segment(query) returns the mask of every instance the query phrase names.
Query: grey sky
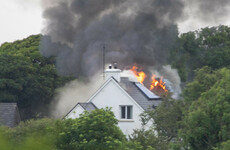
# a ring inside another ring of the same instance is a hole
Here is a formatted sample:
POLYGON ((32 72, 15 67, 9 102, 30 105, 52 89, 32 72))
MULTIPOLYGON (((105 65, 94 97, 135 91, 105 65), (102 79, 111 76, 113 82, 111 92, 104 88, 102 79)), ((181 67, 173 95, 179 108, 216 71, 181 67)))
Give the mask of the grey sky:
MULTIPOLYGON (((42 10, 43 12, 44 3, 47 7, 52 1, 50 0, 0 0, 0 7, 1 5, 0 14, 0 44, 7 42, 11 42, 16 40, 25 38, 30 35, 35 34, 41 33, 43 27, 42 10)), ((208 22, 200 19, 197 12, 198 7, 194 6, 194 4, 190 3, 191 1, 188 1, 186 9, 186 17, 181 20, 178 24, 179 29, 180 33, 198 29, 202 27, 219 25, 220 24, 230 25, 230 17, 226 16, 221 18, 214 16, 208 22)), ((226 9, 230 10, 230 8, 226 6, 226 9)), ((230 14, 228 10, 226 14, 230 14)), ((219 1, 225 1, 221 0, 219 1)), ((193 1, 198 1, 194 0, 193 1)))
POLYGON ((41 32, 42 26, 42 9, 40 4, 40 0, 0 0, 0 7, 1 5, 0 12, 0 21, 1 19, 0 26, 0 44, 6 42, 11 42, 16 40, 25 38, 30 35, 33 34, 37 34, 41 32))

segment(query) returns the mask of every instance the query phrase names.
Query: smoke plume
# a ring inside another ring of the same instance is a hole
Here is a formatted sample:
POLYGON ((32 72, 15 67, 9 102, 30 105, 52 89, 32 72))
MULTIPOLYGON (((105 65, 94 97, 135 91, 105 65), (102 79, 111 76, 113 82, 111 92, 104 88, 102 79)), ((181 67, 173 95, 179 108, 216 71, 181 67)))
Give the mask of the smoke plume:
POLYGON ((73 107, 75 105, 79 102, 86 102, 95 92, 102 84, 103 82, 101 77, 100 79, 100 75, 97 74, 88 81, 80 80, 74 80, 69 83, 68 82, 65 86, 58 89, 57 89, 55 97, 50 106, 50 111, 51 109, 50 116, 51 116, 55 118, 61 118, 69 112, 73 107))
POLYGON ((219 22, 225 20, 229 13, 230 7, 230 0, 140 0, 53 0, 43 0, 45 25, 43 33, 49 37, 43 37, 41 53, 45 56, 55 56, 57 59, 57 67, 61 75, 88 76, 94 75, 98 70, 102 71, 103 47, 105 47, 105 53, 106 63, 119 62, 121 68, 128 65, 135 63, 145 66, 154 66, 167 64, 168 56, 170 51, 176 43, 178 36, 177 26, 178 22, 186 22, 192 24, 191 19, 195 19, 197 23, 202 22, 219 22))
POLYGON ((167 87, 169 91, 173 93, 172 97, 175 99, 179 99, 180 98, 181 90, 181 86, 180 88, 181 81, 178 73, 176 69, 174 69, 169 65, 165 65, 167 66, 163 66, 161 70, 159 70, 160 76, 164 77, 164 81, 168 87, 167 87))
MULTIPOLYGON (((198 23, 190 19, 202 22, 211 22, 220 21, 228 17, 230 0, 43 0, 45 27, 43 31, 44 35, 41 44, 41 53, 46 57, 54 56, 56 59, 56 66, 60 75, 70 75, 78 77, 81 76, 91 77, 99 72, 103 73, 103 57, 105 54, 105 64, 117 62, 119 68, 123 70, 130 69, 126 67, 135 64, 143 67, 143 69, 147 74, 151 74, 153 69, 160 75, 169 80, 173 85, 175 93, 181 93, 180 80, 176 71, 167 65, 169 60, 170 50, 174 49, 178 40, 178 31, 177 26, 179 22, 187 22, 190 26, 198 23)), ((73 105, 72 97, 76 97, 76 101, 85 101, 85 98, 77 98, 81 95, 89 95, 85 93, 95 84, 87 83, 89 84, 74 81, 62 89, 60 89, 56 99, 56 109, 65 111, 70 109, 68 108, 73 105)))
POLYGON ((212 23, 216 22, 218 25, 222 23, 229 18, 230 8, 230 1, 228 0, 187 0, 186 3, 186 5, 190 11, 190 15, 194 15, 194 17, 197 17, 201 22, 212 23))
POLYGON ((60 74, 68 74, 77 76, 82 75, 90 76, 102 69, 103 48, 105 45, 105 59, 107 63, 115 62, 119 62, 121 68, 134 63, 146 65, 153 65, 166 64, 170 49, 174 44, 177 38, 178 33, 176 23, 183 13, 183 8, 184 8, 182 0, 99 0, 67 0, 63 1, 58 1, 44 11, 44 17, 46 21, 46 27, 43 32, 50 37, 43 38, 42 46, 42 54, 46 56, 53 56, 57 57, 57 65, 60 74))

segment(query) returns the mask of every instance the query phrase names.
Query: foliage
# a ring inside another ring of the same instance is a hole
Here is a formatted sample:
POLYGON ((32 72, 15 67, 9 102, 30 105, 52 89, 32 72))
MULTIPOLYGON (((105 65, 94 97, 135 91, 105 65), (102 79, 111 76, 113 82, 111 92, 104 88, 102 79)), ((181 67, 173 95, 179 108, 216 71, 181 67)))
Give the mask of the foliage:
POLYGON ((147 125, 149 120, 153 120, 151 129, 147 130, 143 128, 139 130, 135 130, 131 138, 132 141, 139 142, 145 150, 149 146, 156 149, 172 149, 176 150, 187 149, 195 150, 197 149, 202 150, 215 149, 217 150, 228 149, 229 145, 230 135, 230 76, 230 69, 224 68, 217 70, 213 70, 209 67, 206 66, 196 71, 196 75, 193 82, 189 83, 184 90, 183 94, 184 100, 174 100, 168 97, 164 99, 160 106, 158 106, 155 110, 146 112, 142 115, 143 125, 147 125))
POLYGON ((114 116, 113 112, 111 112, 109 108, 105 109, 99 109, 95 110, 90 113, 86 112, 83 114, 78 118, 74 120, 70 119, 60 122, 57 123, 58 128, 59 132, 59 138, 57 142, 57 148, 63 150, 76 150, 80 149, 83 150, 92 150, 90 149, 99 150, 111 150, 122 149, 123 143, 124 142, 126 142, 125 137, 117 125, 117 121, 114 116))
POLYGON ((54 124, 54 120, 46 119, 42 119, 40 120, 31 120, 24 123, 21 123, 18 127, 12 128, 0 127, 0 145, 1 149, 8 150, 31 150, 29 149, 38 150, 43 150, 45 149, 50 150, 54 150, 55 148, 54 142, 55 138, 52 133, 50 129, 54 124))
POLYGON ((230 27, 224 26, 220 26, 208 28, 208 27, 197 31, 185 33, 181 34, 179 41, 179 45, 178 48, 171 52, 171 56, 172 62, 173 67, 177 68, 180 76, 183 82, 187 81, 186 80, 190 81, 194 78, 193 70, 201 68, 204 66, 208 66, 212 68, 213 69, 218 69, 220 68, 229 66, 230 62, 230 27))
POLYGON ((6 136, 7 135, 3 132, 7 129, 4 127, 0 127, 0 145, 1 149, 8 150, 12 150, 12 146, 10 142, 9 142, 7 138, 5 138, 6 136))
POLYGON ((168 148, 168 144, 166 140, 159 136, 157 136, 157 134, 154 129, 148 129, 146 130, 143 128, 139 129, 134 130, 133 134, 129 137, 131 142, 133 142, 140 143, 141 147, 140 146, 140 150, 153 150, 157 149, 162 150, 167 150, 168 148))
POLYGON ((223 142, 222 142, 220 146, 216 148, 213 149, 215 150, 229 150, 230 148, 230 140, 227 141, 223 142))
POLYGON ((50 150, 95 150, 115 150, 119 149, 126 150, 142 150, 142 146, 138 142, 128 141, 117 125, 117 121, 114 116, 113 112, 109 111, 111 110, 107 108, 105 109, 100 109, 90 112, 86 112, 76 119, 71 119, 55 120, 44 118, 45 119, 31 120, 27 121, 14 128, 0 127, 0 147, 6 147, 6 150, 30 150, 32 149, 37 150, 41 150, 45 149, 50 150))
POLYGON ((139 142, 142 146, 144 150, 148 148, 149 147, 161 150, 165 150, 170 149, 171 143, 177 136, 177 132, 180 128, 180 124, 178 122, 182 120, 182 115, 183 101, 179 100, 175 100, 169 97, 165 97, 162 102, 160 106, 159 106, 154 110, 149 110, 145 112, 141 115, 142 125, 143 125, 142 129, 134 130, 134 132, 130 137, 131 141, 139 142))
POLYGON ((19 143, 26 137, 31 135, 31 136, 35 134, 41 136, 43 136, 52 132, 55 124, 55 120, 50 119, 46 118, 42 118, 44 119, 33 120, 29 120, 24 122, 22 122, 17 126, 11 129, 7 130, 7 132, 6 132, 10 140, 15 143, 19 143))
POLYGON ((156 131, 158 135, 158 137, 162 137, 160 138, 165 140, 163 141, 169 142, 177 136, 177 132, 180 127, 179 123, 177 122, 181 121, 182 117, 182 110, 184 105, 182 101, 180 100, 176 100, 169 97, 168 97, 164 99, 160 106, 158 106, 155 110, 146 112, 152 120, 154 120, 153 125, 154 123, 154 128, 156 131))
MULTIPOLYGON (((213 72, 218 76, 217 81, 212 82, 212 86, 206 88, 206 91, 202 92, 197 100, 192 102, 191 106, 189 108, 187 113, 184 117, 183 122, 183 127, 179 133, 180 136, 183 140, 185 147, 192 149, 211 149, 219 145, 223 142, 230 139, 230 80, 230 70, 225 68, 213 72)), ((202 84, 206 84, 207 81, 202 84)))
POLYGON ((47 108, 51 101, 54 95, 55 89, 65 84, 65 83, 71 79, 67 77, 58 77, 54 63, 54 58, 48 58, 41 56, 39 51, 40 35, 35 35, 29 37, 26 39, 12 43, 4 43, 0 48, 0 102, 17 102, 18 104, 21 116, 22 119, 26 119, 38 116, 38 114, 42 116, 47 115, 47 108))
POLYGON ((205 92, 211 88, 215 83, 219 81, 219 75, 220 77, 219 71, 214 72, 210 67, 204 66, 204 67, 198 70, 196 70, 196 75, 193 81, 187 84, 183 91, 183 96, 186 102, 191 102, 196 100, 200 97, 203 92, 205 92))

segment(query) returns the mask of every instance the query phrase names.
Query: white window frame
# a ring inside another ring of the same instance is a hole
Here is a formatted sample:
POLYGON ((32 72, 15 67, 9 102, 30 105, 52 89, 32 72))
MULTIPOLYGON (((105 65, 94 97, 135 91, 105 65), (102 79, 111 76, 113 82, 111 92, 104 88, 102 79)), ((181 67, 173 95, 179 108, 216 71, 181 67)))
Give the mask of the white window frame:
POLYGON ((127 120, 132 120, 133 118, 133 105, 120 105, 120 119, 127 120), (130 112, 131 117, 129 119, 127 118, 128 114, 128 109, 126 108, 131 107, 131 114, 130 112), (125 118, 122 118, 122 107, 125 107, 125 118))

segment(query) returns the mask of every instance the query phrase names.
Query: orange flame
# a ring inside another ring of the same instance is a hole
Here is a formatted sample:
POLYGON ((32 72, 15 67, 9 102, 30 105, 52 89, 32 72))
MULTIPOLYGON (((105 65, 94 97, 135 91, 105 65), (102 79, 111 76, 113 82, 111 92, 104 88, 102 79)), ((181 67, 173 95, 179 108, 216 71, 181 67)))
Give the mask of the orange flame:
POLYGON ((144 81, 147 76, 146 75, 143 71, 139 72, 138 73, 138 68, 135 64, 131 69, 131 70, 135 75, 138 81, 143 84, 144 81))
MULTIPOLYGON (((165 92, 168 92, 167 88, 166 90, 165 82, 162 81, 163 78, 162 77, 158 80, 156 79, 156 75, 152 75, 152 79, 151 84, 149 89, 152 90, 157 87, 161 87, 159 88, 161 89, 165 92)), ((138 65, 133 65, 135 66, 132 66, 131 70, 134 74, 139 82, 143 84, 144 81, 147 76, 143 71, 139 71, 140 69, 136 66, 138 65)))
POLYGON ((162 81, 162 76, 161 78, 158 82, 158 80, 156 80, 156 76, 154 74, 152 77, 152 82, 150 86, 150 90, 151 90, 158 86, 162 88, 165 92, 168 92, 167 88, 166 90, 165 82, 162 81))

